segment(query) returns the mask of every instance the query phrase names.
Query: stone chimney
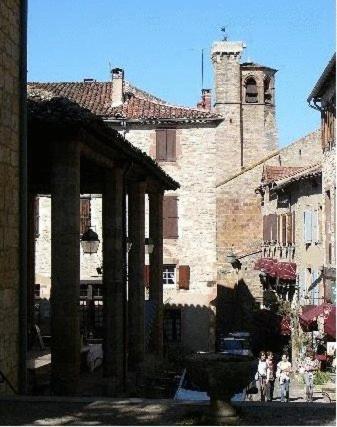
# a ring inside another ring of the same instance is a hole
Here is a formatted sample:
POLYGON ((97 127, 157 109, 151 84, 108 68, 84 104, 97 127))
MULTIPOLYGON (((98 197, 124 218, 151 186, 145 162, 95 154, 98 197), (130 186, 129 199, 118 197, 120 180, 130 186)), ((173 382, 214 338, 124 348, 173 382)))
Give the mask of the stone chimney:
POLYGON ((112 105, 113 107, 121 105, 124 101, 124 96, 123 92, 124 88, 124 70, 119 68, 115 68, 111 70, 112 78, 112 105))
POLYGON ((197 107, 201 109, 203 109, 207 111, 211 111, 212 107, 212 100, 211 89, 202 89, 201 96, 201 101, 198 102, 197 107))

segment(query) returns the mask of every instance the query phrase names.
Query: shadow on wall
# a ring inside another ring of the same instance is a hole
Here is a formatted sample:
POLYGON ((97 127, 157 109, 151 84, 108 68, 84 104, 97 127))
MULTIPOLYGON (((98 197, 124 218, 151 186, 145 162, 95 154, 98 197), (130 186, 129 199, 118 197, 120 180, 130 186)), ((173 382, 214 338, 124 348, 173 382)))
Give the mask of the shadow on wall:
POLYGON ((260 308, 260 302, 253 297, 247 285, 243 279, 240 279, 236 285, 232 288, 218 284, 217 290, 216 307, 216 348, 219 348, 219 340, 230 332, 241 331, 251 333, 252 349, 253 353, 256 355, 262 350, 280 353, 286 344, 288 344, 289 338, 280 334, 279 317, 272 311, 260 308))
POLYGON ((165 304, 164 315, 164 341, 166 348, 171 348, 178 345, 184 353, 198 351, 210 351, 214 350, 214 336, 215 314, 212 308, 212 300, 209 305, 195 304, 165 304))

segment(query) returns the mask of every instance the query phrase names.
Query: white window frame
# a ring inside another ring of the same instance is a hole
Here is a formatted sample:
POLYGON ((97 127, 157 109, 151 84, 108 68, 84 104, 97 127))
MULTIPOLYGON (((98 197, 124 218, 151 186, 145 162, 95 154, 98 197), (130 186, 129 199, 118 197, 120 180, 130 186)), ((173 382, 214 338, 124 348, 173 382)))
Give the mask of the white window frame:
POLYGON ((177 270, 176 265, 172 264, 164 264, 163 267, 163 287, 167 288, 172 287, 170 288, 175 288, 177 283, 177 270), (169 278, 168 275, 169 273, 170 275, 169 269, 173 269, 173 277, 169 278), (167 282, 171 279, 173 279, 173 283, 169 283, 167 282))

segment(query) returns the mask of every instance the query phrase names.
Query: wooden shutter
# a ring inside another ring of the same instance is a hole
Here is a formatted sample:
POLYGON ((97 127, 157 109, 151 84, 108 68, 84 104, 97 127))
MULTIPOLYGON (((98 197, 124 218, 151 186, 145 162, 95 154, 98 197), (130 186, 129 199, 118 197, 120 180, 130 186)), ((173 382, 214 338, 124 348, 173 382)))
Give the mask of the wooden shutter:
POLYGON ((293 211, 292 214, 292 243, 295 244, 295 237, 296 233, 295 230, 296 232, 295 225, 295 211, 293 211))
POLYGON ((317 242, 319 240, 318 237, 318 212, 319 211, 315 210, 313 211, 312 212, 312 240, 313 242, 317 242))
POLYGON ((277 217, 277 241, 280 245, 281 241, 281 217, 279 214, 277 217))
POLYGON ((166 130, 164 129, 157 129, 156 132, 156 160, 161 161, 163 161, 167 160, 166 138, 166 130))
POLYGON ((37 196, 34 201, 34 232, 35 238, 39 237, 39 199, 37 196))
POLYGON ((175 196, 165 196, 163 204, 163 237, 169 239, 173 239, 178 238, 178 208, 177 204, 178 198, 175 196))
POLYGON ((176 161, 176 129, 167 129, 166 132, 166 155, 167 153, 166 160, 169 161, 176 161))
POLYGON ((305 305, 306 288, 305 277, 305 271, 303 270, 302 269, 299 273, 299 295, 300 305, 305 305))
POLYGON ((179 289, 184 289, 188 290, 189 289, 190 279, 190 268, 191 267, 182 265, 180 266, 179 267, 179 289))
POLYGON ((304 211, 304 242, 307 243, 311 243, 312 241, 312 212, 310 211, 304 211))
POLYGON ((272 214, 271 217, 271 239, 272 241, 276 241, 277 239, 277 216, 276 214, 272 214))
POLYGON ((268 233, 267 229, 268 221, 268 217, 269 216, 265 215, 263 217, 263 240, 265 243, 268 239, 268 233))
POLYGON ((291 213, 287 213, 286 215, 287 229, 287 244, 290 245, 293 243, 292 240, 293 235, 292 230, 292 217, 291 213))
POLYGON ((91 224, 90 200, 89 198, 81 198, 80 201, 80 234, 82 234, 88 229, 91 224))
POLYGON ((283 214, 282 217, 282 245, 286 245, 287 237, 287 227, 286 229, 287 224, 286 223, 287 215, 283 214))
POLYGON ((145 288, 149 288, 150 286, 150 282, 149 284, 150 278, 150 266, 148 265, 144 265, 144 282, 145 288))

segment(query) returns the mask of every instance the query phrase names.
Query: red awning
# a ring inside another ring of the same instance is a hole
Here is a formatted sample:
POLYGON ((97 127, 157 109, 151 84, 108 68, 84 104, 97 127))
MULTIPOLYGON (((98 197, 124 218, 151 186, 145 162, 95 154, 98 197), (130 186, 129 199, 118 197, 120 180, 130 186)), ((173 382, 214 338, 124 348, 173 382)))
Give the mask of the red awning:
POLYGON ((324 304, 318 305, 314 305, 302 307, 302 314, 300 314, 300 321, 308 325, 316 321, 318 316, 322 316, 326 319, 328 318, 332 311, 334 306, 331 304, 326 303, 324 304))
POLYGON ((286 262, 278 262, 276 268, 276 274, 280 279, 289 280, 296 280, 296 263, 286 262))
POLYGON ((336 308, 337 307, 333 306, 330 312, 325 320, 324 327, 324 332, 330 336, 334 338, 336 338, 336 308))
POLYGON ((255 263, 254 265, 254 269, 256 270, 260 270, 262 259, 263 261, 263 258, 259 258, 255 263))
POLYGON ((277 261, 271 258, 262 258, 260 262, 259 269, 270 276, 275 277, 276 275, 275 266, 276 268, 277 262, 277 261))

